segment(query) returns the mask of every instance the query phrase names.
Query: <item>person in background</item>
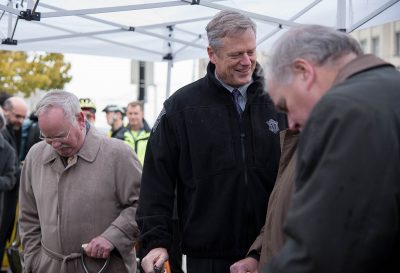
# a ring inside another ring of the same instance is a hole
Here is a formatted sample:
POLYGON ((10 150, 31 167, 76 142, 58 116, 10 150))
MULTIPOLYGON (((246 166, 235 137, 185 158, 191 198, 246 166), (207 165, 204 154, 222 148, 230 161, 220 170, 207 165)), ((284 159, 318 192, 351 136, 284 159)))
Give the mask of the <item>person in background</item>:
POLYGON ((71 93, 63 91, 51 91, 45 95, 37 105, 36 112, 38 118, 42 141, 33 146, 26 157, 21 176, 19 225, 26 272, 54 273, 115 272, 136 272, 136 262, 134 243, 138 235, 138 228, 134 218, 137 207, 141 174, 141 166, 136 156, 128 146, 121 141, 107 137, 99 133, 86 120, 77 97, 71 93), (105 271, 100 270, 105 265, 105 271))
POLYGON ((121 139, 119 140, 124 140, 124 135, 127 130, 124 125, 123 121, 125 114, 125 110, 121 107, 117 105, 107 105, 102 111, 106 113, 106 117, 107 123, 111 126, 111 130, 108 132, 108 136, 114 138, 121 139))
POLYGON ((146 273, 159 269, 167 259, 172 240, 172 221, 175 193, 176 189, 178 219, 182 237, 182 252, 187 255, 187 273, 226 273, 234 262, 245 257, 251 244, 258 234, 265 221, 265 209, 276 178, 280 156, 279 135, 280 128, 279 117, 271 100, 264 90, 264 82, 260 66, 256 63, 256 25, 250 18, 235 11, 223 11, 216 14, 206 27, 209 42, 208 53, 210 60, 205 77, 180 89, 164 102, 164 107, 154 125, 147 147, 138 210, 136 218, 140 228, 142 245, 147 253, 140 264, 146 273))
MULTIPOLYGON (((13 189, 14 189, 16 183, 15 170, 15 166, 16 156, 15 152, 13 148, 4 138, 2 134, 0 134, 0 218, 3 222, 5 219, 3 218, 4 206, 4 193, 13 189)), ((3 114, 3 113, 0 107, 0 131, 6 126, 6 119, 3 114)), ((1 250, 3 254, 5 246, 3 245, 6 243, 2 241, 1 250)), ((1 261, 0 264, 1 267, 1 261)))
MULTIPOLYGON (((4 138, 2 134, 0 134, 0 192, 8 191, 14 188, 16 182, 15 175, 15 152, 13 148, 4 138)), ((0 109, 0 131, 6 126, 6 119, 1 108, 0 109)), ((0 214, 1 216, 3 205, 3 196, 4 195, 0 194, 0 214)))
POLYGON ((13 147, 15 155, 15 160, 11 160, 15 165, 15 174, 14 174, 16 183, 12 189, 6 192, 1 193, 3 196, 3 210, 2 217, 0 220, 0 260, 1 262, 4 254, 5 246, 7 241, 12 241, 12 236, 16 220, 16 212, 18 199, 19 179, 20 181, 21 164, 19 158, 19 153, 21 149, 21 126, 27 115, 27 105, 24 99, 16 96, 6 99, 3 105, 3 111, 6 121, 6 126, 1 131, 3 138, 13 147))
POLYGON ((290 29, 276 42, 266 69, 266 78, 268 82, 268 91, 277 108, 288 113, 289 128, 302 131, 298 146, 298 164, 293 199, 285 224, 286 242, 279 254, 271 259, 261 271, 265 273, 282 272, 320 272, 329 273, 344 272, 355 273, 400 272, 400 182, 400 91, 400 73, 390 64, 371 54, 364 55, 359 44, 348 34, 328 27, 316 25, 305 25, 290 29))
POLYGON ((0 107, 3 107, 4 103, 7 99, 11 97, 12 96, 8 93, 4 91, 0 91, 0 107))
POLYGON ((126 143, 131 146, 136 153, 143 166, 146 150, 147 144, 150 134, 150 130, 146 130, 144 126, 144 118, 143 103, 135 101, 128 103, 126 113, 129 123, 127 127, 127 131, 124 134, 124 138, 126 143))
POLYGON ((28 119, 25 119, 22 125, 21 130, 21 146, 19 154, 19 157, 22 163, 24 160, 28 152, 32 146, 36 143, 40 141, 40 130, 38 126, 38 119, 35 113, 36 112, 31 112, 28 119))
POLYGON ((96 117, 96 113, 97 109, 95 103, 89 98, 80 98, 79 101, 81 109, 85 115, 86 120, 93 126, 94 126, 96 117))

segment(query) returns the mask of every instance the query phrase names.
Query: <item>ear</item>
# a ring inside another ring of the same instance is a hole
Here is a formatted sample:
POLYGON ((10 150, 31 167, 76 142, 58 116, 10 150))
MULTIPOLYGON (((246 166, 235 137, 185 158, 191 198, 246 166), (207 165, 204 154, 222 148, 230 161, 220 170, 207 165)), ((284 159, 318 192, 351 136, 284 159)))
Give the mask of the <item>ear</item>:
POLYGON ((208 54, 210 61, 214 64, 216 64, 216 55, 215 51, 210 47, 212 46, 208 46, 207 49, 208 54))
POLYGON ((80 111, 76 116, 77 121, 80 127, 83 128, 85 125, 84 120, 85 122, 85 116, 83 112, 84 111, 80 111))
POLYGON ((309 61, 301 58, 297 58, 293 63, 292 67, 295 77, 298 77, 299 80, 304 83, 307 89, 308 91, 315 80, 316 72, 313 64, 309 61))

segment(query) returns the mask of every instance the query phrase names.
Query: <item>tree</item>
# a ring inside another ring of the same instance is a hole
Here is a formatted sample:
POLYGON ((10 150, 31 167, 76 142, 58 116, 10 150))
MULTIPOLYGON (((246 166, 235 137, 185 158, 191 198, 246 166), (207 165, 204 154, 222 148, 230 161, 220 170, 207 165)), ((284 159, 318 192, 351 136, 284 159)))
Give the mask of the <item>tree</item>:
POLYGON ((64 56, 61 54, 51 53, 30 55, 24 52, 14 51, 0 51, 0 90, 12 94, 19 92, 22 92, 26 98, 32 93, 38 90, 42 90, 47 91, 53 89, 63 89, 65 84, 71 81, 72 77, 68 75, 71 65, 72 64, 64 62, 64 56))

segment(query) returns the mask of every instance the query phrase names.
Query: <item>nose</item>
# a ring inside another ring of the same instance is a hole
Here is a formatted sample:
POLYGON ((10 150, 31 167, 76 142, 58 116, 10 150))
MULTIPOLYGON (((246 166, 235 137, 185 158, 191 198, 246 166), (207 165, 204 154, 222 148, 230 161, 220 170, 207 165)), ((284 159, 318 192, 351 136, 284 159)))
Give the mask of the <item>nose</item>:
POLYGON ((251 58, 246 52, 241 59, 241 64, 244 65, 251 65, 252 61, 251 63, 251 58))
POLYGON ((61 148, 59 147, 63 144, 61 142, 57 141, 51 141, 50 145, 55 149, 61 148))

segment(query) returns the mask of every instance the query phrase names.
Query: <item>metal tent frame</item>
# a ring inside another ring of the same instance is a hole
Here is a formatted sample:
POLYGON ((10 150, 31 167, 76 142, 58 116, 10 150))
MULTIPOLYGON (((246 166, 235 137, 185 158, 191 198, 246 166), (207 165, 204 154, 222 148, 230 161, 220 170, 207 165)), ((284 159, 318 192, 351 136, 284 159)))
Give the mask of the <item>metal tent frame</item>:
MULTIPOLYGON (((168 0, 151 2, 147 1, 116 1, 102 0, 82 5, 80 1, 40 0, 0 0, 0 8, 3 12, 0 18, 0 29, 3 35, 1 49, 35 51, 65 52, 124 57, 146 61, 177 60, 205 57, 207 42, 204 34, 204 27, 213 15, 220 10, 236 10, 246 14, 255 20, 258 25, 258 45, 261 46, 283 29, 303 23, 325 23, 332 26, 351 31, 361 26, 379 14, 398 5, 399 0, 379 1, 374 6, 370 3, 375 1, 359 0, 322 0, 294 1, 305 5, 290 9, 296 11, 293 15, 288 12, 280 17, 270 16, 272 11, 262 10, 255 12, 246 8, 249 1, 252 6, 269 7, 262 2, 277 2, 264 0, 233 1, 213 0, 168 0), (369 13, 359 17, 357 23, 350 25, 345 23, 348 16, 346 10, 347 2, 366 3, 371 6, 369 13), (331 10, 324 8, 319 11, 320 15, 333 18, 324 22, 315 21, 311 18, 302 22, 297 21, 320 6, 328 3, 331 10), (134 16, 158 15, 167 14, 165 19, 158 23, 151 23, 158 20, 141 20, 141 24, 129 23, 129 17, 134 16), (137 2, 125 6, 125 2, 137 2), (338 17, 334 19, 335 12, 338 17)), ((282 0, 275 5, 284 7, 291 2, 282 0)))
POLYGON ((102 0, 81 2, 80 0, 0 0, 0 38, 2 42, 0 49, 7 50, 38 51, 98 55, 120 57, 144 61, 168 61, 168 76, 174 61, 207 57, 206 53, 207 41, 204 28, 208 21, 220 10, 237 10, 254 19, 257 24, 258 50, 266 50, 270 45, 285 29, 304 23, 317 23, 327 25, 350 32, 364 25, 375 24, 400 18, 400 0, 282 0, 278 1, 270 0, 102 0))

